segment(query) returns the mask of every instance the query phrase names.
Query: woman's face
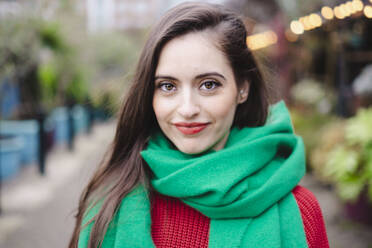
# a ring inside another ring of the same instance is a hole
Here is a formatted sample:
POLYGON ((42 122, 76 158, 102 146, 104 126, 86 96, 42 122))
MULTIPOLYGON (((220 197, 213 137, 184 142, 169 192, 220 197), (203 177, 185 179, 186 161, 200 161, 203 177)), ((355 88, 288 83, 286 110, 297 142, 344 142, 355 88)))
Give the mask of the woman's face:
POLYGON ((223 148, 227 140, 233 121, 237 105, 245 101, 248 94, 248 83, 241 89, 244 93, 238 92, 232 69, 227 59, 221 51, 217 49, 207 32, 194 32, 174 39, 168 42, 162 50, 155 74, 155 90, 153 100, 153 108, 160 128, 172 143, 181 151, 188 154, 196 154, 211 149, 218 150, 223 148))

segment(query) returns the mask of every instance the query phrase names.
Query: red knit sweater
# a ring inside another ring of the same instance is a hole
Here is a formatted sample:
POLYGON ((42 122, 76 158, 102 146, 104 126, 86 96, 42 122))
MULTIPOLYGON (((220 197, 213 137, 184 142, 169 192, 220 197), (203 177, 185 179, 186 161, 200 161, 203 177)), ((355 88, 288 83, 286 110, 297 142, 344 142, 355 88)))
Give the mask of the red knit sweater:
MULTIPOLYGON (((178 199, 165 196, 155 193, 153 198, 151 215, 152 221, 152 238, 157 248, 197 248, 208 247, 208 240, 210 219, 199 212, 183 203, 178 199)), ((328 248, 329 246, 322 214, 318 203, 315 197, 310 191, 303 187, 298 186, 292 191, 294 195, 300 210, 302 218, 307 241, 309 248, 328 248)))

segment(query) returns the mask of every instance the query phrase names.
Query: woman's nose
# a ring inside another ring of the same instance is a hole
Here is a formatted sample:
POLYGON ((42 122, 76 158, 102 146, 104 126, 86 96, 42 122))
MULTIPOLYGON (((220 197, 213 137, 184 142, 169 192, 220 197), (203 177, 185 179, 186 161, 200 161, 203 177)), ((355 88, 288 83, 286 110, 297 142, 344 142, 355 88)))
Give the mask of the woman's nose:
POLYGON ((192 118, 196 116, 200 113, 200 105, 198 101, 198 97, 194 95, 193 95, 192 91, 186 91, 181 94, 182 95, 179 100, 178 108, 178 112, 183 118, 188 119, 192 118))

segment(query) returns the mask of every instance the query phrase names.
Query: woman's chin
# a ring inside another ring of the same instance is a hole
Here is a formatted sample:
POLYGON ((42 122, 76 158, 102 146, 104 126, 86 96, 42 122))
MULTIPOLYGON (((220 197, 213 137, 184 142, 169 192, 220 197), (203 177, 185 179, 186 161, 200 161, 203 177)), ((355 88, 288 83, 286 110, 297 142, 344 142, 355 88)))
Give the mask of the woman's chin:
POLYGON ((200 144, 190 144, 186 145, 182 145, 176 146, 178 150, 184 153, 189 155, 193 155, 202 153, 208 149, 208 147, 201 146, 200 144))

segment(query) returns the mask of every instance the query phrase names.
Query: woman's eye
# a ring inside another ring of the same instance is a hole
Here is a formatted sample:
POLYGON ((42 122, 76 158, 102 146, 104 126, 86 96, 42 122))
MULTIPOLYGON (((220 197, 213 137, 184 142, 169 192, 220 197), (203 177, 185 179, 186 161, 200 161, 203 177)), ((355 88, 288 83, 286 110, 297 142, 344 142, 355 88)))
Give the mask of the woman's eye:
POLYGON ((160 89, 166 92, 174 91, 175 90, 175 86, 173 84, 169 83, 161 83, 159 86, 160 89))
POLYGON ((220 83, 219 83, 215 81, 206 81, 202 83, 200 87, 203 90, 212 90, 218 87, 219 85, 220 87, 220 83))

